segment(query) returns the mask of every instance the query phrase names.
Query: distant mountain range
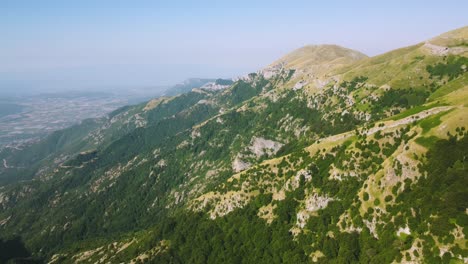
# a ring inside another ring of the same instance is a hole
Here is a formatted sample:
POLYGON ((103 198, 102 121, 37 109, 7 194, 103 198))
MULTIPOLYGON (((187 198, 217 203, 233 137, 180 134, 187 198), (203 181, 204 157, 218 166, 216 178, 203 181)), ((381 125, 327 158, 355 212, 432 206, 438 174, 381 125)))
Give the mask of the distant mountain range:
POLYGON ((167 89, 164 94, 167 96, 173 96, 188 92, 195 88, 222 89, 228 86, 233 84, 233 80, 223 79, 207 79, 195 78, 191 78, 186 80, 181 84, 177 84, 167 89))
POLYGON ((164 96, 136 105, 123 107, 102 118, 87 120, 78 125, 56 132, 39 142, 17 148, 5 148, 0 153, 0 178, 4 183, 0 190, 0 245, 2 260, 23 259, 53 263, 362 263, 467 263, 468 198, 468 27, 464 27, 423 42, 373 57, 335 45, 307 46, 288 54, 265 68, 234 80, 190 79, 166 92, 164 96), (18 255, 3 249, 8 242, 18 248, 18 255))

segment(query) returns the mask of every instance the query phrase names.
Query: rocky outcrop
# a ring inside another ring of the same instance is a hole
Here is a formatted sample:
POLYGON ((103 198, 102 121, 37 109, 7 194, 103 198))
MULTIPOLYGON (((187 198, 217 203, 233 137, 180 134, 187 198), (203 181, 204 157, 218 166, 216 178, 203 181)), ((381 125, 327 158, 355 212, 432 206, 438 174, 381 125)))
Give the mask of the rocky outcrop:
POLYGON ((264 77, 265 79, 269 79, 276 75, 277 75, 284 69, 285 63, 283 62, 281 62, 274 65, 268 67, 264 69, 259 71, 258 73, 264 77))
POLYGON ((294 91, 302 89, 304 86, 308 84, 308 81, 302 80, 298 82, 294 85, 293 89, 294 91))
POLYGON ((468 51, 468 48, 464 47, 448 47, 436 45, 428 42, 426 42, 422 47, 424 50, 429 52, 430 54, 438 56, 445 56, 450 54, 457 55, 462 54, 468 51))
POLYGON ((251 163, 241 160, 239 156, 237 157, 236 157, 232 163, 232 167, 233 171, 237 173, 238 172, 245 170, 251 167, 251 163))
POLYGON ((296 225, 301 228, 305 228, 304 227, 307 222, 307 221, 313 213, 321 209, 326 208, 329 202, 334 200, 334 199, 327 196, 321 196, 316 192, 315 192, 311 195, 310 195, 305 199, 304 204, 304 209, 302 210, 297 213, 297 218, 296 225))
POLYGON ((266 154, 267 156, 276 154, 279 149, 283 146, 283 144, 272 140, 268 140, 260 137, 253 137, 251 141, 251 146, 249 147, 250 151, 256 155, 256 157, 260 157, 266 154))
POLYGON ((216 84, 216 82, 211 82, 207 83, 201 87, 200 88, 208 90, 222 90, 227 88, 231 86, 230 85, 226 85, 216 84))

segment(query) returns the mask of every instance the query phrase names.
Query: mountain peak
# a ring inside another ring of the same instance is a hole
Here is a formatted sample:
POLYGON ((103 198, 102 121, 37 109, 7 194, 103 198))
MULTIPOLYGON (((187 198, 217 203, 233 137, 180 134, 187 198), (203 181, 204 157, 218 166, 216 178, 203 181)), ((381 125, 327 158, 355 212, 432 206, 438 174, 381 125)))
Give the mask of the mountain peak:
POLYGON ((323 44, 321 45, 308 45, 295 50, 287 54, 274 63, 272 64, 284 63, 286 67, 291 68, 298 69, 302 69, 307 68, 314 65, 320 65, 324 64, 329 66, 334 65, 339 65, 348 64, 367 57, 366 55, 360 52, 346 48, 337 45, 327 44, 323 44))
POLYGON ((331 44, 323 44, 321 45, 308 45, 295 50, 282 57, 261 71, 264 76, 267 77, 272 76, 277 73, 280 69, 284 68, 294 70, 294 75, 289 83, 297 89, 304 87, 315 88, 321 88, 329 82, 331 77, 329 74, 336 69, 353 64, 357 61, 368 58, 365 54, 354 50, 331 44), (312 80, 309 82, 304 79, 312 80))
POLYGON ((450 31, 444 33, 438 36, 427 41, 428 42, 435 45, 443 46, 447 47, 462 46, 467 45, 468 39, 468 26, 467 26, 460 28, 450 31))
POLYGON ((421 48, 423 52, 438 56, 455 55, 468 56, 468 26, 454 30, 449 31, 431 39, 425 41, 421 48))

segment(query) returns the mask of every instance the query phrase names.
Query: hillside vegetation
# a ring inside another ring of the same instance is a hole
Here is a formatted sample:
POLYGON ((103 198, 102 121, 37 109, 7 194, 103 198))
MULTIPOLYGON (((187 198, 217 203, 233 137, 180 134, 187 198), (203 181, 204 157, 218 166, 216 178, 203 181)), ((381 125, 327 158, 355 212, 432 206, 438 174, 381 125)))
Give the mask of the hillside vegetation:
POLYGON ((466 263, 468 259, 467 237, 468 219, 468 72, 468 26, 415 45, 372 57, 334 45, 308 46, 292 52, 264 69, 235 80, 216 80, 213 85, 223 85, 224 89, 195 88, 180 95, 157 98, 147 103, 121 108, 105 118, 88 120, 77 126, 54 133, 39 143, 3 150, 0 156, 8 166, 0 168, 0 243, 20 242, 21 256, 51 263, 324 263, 466 263))

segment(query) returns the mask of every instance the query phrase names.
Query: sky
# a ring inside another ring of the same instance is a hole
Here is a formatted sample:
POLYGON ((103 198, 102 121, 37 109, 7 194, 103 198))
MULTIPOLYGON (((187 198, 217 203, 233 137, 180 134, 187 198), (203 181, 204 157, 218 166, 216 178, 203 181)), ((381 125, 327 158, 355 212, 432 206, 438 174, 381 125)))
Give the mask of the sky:
POLYGON ((380 54, 393 49, 418 43, 447 31, 468 25, 468 1, 395 0, 391 1, 312 1, 276 0, 198 1, 136 1, 102 0, 98 1, 0 0, 0 90, 17 89, 53 89, 57 90, 80 89, 112 89, 116 87, 153 86, 172 85, 190 77, 223 78, 240 76, 264 67, 290 51, 308 44, 335 44, 358 50, 370 56, 380 54))

